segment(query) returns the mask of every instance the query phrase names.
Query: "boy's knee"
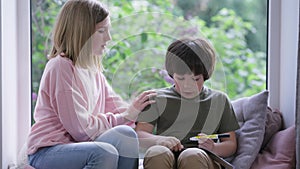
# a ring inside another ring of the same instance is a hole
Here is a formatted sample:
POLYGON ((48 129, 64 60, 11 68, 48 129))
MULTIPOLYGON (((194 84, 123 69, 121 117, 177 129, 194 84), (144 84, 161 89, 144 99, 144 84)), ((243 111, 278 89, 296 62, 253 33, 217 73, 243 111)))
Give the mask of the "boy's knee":
POLYGON ((197 158, 207 158, 208 156, 206 152, 201 149, 195 148, 189 148, 185 150, 180 154, 179 158, 182 159, 197 158))
POLYGON ((178 158, 178 168, 193 168, 193 166, 201 166, 205 168, 211 168, 215 165, 212 164, 214 164, 212 160, 209 156, 204 150, 196 148, 190 148, 183 151, 178 158))
POLYGON ((146 151, 144 159, 144 164, 145 168, 172 168, 174 164, 175 160, 174 161, 174 156, 171 150, 164 146, 156 145, 151 147, 146 151), (152 167, 147 167, 150 166, 152 167), (154 166, 156 167, 153 167, 154 166))
POLYGON ((145 155, 145 159, 156 159, 161 160, 174 161, 174 156, 172 152, 167 147, 158 145, 156 145, 151 147, 146 151, 145 155))
POLYGON ((150 158, 148 157, 161 156, 173 156, 173 154, 167 147, 158 145, 156 145, 151 147, 146 151, 145 156, 145 157, 150 158))

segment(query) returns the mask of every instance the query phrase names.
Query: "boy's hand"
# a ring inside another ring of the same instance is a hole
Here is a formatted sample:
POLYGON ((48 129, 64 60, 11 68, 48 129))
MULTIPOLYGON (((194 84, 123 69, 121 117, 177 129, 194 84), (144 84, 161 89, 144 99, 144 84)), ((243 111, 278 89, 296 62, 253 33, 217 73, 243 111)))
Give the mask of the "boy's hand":
POLYGON ((166 147, 173 151, 180 151, 184 148, 180 141, 180 140, 175 137, 169 136, 161 136, 157 139, 156 143, 157 145, 161 145, 166 147))
MULTIPOLYGON (((203 148, 213 152, 215 143, 212 139, 206 138, 199 138, 198 141, 198 146, 199 148, 203 148)), ((207 134, 201 133, 197 135, 201 136, 205 136, 207 134)))

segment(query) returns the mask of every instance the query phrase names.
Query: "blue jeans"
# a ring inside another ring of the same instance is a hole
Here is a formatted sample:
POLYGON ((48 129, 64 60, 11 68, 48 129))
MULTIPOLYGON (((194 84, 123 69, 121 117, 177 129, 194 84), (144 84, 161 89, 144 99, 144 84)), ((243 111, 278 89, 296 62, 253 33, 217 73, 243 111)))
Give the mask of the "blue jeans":
POLYGON ((37 169, 133 169, 137 169, 138 165, 138 145, 139 147, 137 136, 135 132, 130 126, 121 125, 108 130, 102 134, 92 142, 85 142, 65 144, 61 144, 53 146, 42 148, 33 154, 28 156, 29 164, 37 169))

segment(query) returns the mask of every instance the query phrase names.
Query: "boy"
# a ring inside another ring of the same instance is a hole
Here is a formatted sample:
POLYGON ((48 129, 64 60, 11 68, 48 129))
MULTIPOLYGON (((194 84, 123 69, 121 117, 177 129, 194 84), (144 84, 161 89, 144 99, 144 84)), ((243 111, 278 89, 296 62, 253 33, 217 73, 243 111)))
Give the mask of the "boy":
POLYGON ((174 86, 157 90, 156 103, 140 114, 136 128, 141 146, 147 149, 144 160, 144 169, 174 169, 202 169, 207 168, 211 169, 220 168, 220 165, 211 158, 203 149, 208 150, 222 157, 229 157, 235 153, 237 145, 235 134, 235 130, 239 128, 232 105, 226 94, 208 88, 204 86, 204 82, 210 78, 214 70, 216 55, 214 48, 206 39, 200 38, 196 39, 185 39, 177 40, 169 45, 166 55, 165 66, 168 73, 174 80, 174 86), (211 139, 203 138, 195 139, 191 140, 190 138, 198 135, 203 137, 207 134, 224 134, 228 134, 229 138, 222 138, 217 142, 211 139), (152 134, 155 129, 156 134, 152 134))

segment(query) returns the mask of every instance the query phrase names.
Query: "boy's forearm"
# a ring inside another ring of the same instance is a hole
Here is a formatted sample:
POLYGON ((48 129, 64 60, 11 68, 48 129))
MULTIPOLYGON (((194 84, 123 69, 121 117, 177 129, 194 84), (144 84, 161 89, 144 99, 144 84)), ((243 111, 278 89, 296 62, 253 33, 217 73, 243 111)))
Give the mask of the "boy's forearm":
POLYGON ((157 136, 158 138, 159 136, 151 134, 151 133, 144 131, 139 130, 137 131, 136 131, 138 135, 140 146, 143 148, 148 148, 152 146, 156 145, 157 136))
POLYGON ((221 157, 228 157, 232 155, 236 152, 236 148, 237 148, 236 142, 229 140, 225 141, 219 143, 215 143, 213 152, 221 157))

